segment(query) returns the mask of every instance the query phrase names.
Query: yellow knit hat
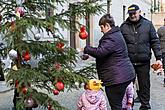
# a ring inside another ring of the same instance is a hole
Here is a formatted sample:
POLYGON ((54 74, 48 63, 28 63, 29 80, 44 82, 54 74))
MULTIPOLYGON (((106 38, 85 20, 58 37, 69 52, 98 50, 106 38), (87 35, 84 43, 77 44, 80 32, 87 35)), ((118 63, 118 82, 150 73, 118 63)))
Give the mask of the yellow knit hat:
POLYGON ((104 83, 100 81, 102 80, 95 79, 91 79, 90 81, 89 79, 88 85, 88 89, 96 91, 100 90, 102 87, 102 85, 100 84, 104 83))

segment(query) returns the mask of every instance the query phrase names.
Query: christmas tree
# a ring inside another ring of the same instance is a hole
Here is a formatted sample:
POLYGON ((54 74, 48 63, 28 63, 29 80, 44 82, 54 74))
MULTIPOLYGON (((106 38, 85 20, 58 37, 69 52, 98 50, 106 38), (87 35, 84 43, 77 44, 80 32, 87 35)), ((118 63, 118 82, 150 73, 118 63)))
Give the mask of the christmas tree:
POLYGON ((69 4, 68 0, 0 0, 0 13, 1 11, 0 19, 1 25, 0 29, 2 38, 6 47, 1 50, 1 55, 5 56, 9 55, 10 59, 12 59, 11 67, 8 71, 7 77, 7 82, 15 87, 15 95, 14 99, 17 110, 29 109, 41 106, 46 108, 49 110, 66 109, 60 105, 57 100, 53 100, 49 95, 50 94, 58 95, 59 93, 64 91, 64 88, 70 90, 75 88, 75 82, 78 82, 80 84, 86 82, 90 78, 94 76, 93 74, 95 70, 93 66, 87 66, 80 69, 79 70, 75 69, 77 58, 77 51, 69 46, 67 42, 63 37, 59 29, 70 29, 70 31, 77 31, 81 24, 77 21, 74 22, 74 27, 70 20, 74 17, 79 18, 85 17, 88 15, 95 14, 99 14, 103 11, 102 4, 100 4, 100 0, 85 0, 82 2, 70 3, 70 7, 66 7, 59 12, 58 9, 59 6, 63 7, 64 5, 69 4), (39 59, 38 65, 36 67, 32 67, 28 62, 32 59, 39 59), (46 32, 48 36, 53 38, 50 40, 40 40, 42 37, 41 32, 46 32), (42 92, 42 90, 46 90, 47 92, 42 92))

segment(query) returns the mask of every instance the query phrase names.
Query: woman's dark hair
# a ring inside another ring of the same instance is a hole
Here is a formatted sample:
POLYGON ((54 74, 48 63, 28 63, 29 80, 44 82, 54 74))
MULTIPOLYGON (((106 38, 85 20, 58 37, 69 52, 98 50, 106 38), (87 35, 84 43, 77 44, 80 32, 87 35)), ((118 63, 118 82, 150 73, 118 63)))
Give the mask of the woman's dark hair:
POLYGON ((99 26, 102 25, 104 25, 105 26, 107 22, 111 27, 115 26, 115 22, 113 18, 110 14, 106 14, 102 16, 99 21, 99 26))

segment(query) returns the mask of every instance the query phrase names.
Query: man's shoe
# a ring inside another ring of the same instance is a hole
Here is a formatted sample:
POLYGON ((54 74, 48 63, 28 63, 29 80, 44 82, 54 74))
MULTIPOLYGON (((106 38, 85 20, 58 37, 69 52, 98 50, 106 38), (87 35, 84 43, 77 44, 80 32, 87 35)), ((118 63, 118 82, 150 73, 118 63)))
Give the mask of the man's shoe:
POLYGON ((134 99, 134 103, 140 103, 140 101, 139 97, 137 97, 134 99))
POLYGON ((146 106, 142 105, 140 106, 139 110, 147 110, 151 109, 150 103, 149 105, 144 105, 146 106))
POLYGON ((150 108, 139 108, 139 110, 148 110, 152 108, 150 108))

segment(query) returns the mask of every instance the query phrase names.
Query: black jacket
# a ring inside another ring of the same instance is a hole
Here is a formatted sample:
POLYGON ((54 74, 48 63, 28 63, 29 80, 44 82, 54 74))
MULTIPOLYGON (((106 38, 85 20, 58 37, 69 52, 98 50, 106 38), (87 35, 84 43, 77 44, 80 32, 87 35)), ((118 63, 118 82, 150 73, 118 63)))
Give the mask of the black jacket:
POLYGON ((132 80, 135 76, 133 65, 132 65, 128 56, 127 48, 123 37, 120 31, 119 27, 113 27, 111 30, 103 35, 99 42, 99 46, 97 47, 86 46, 84 50, 84 53, 88 54, 96 58, 96 66, 99 78, 100 79, 103 81, 103 85, 112 85, 126 82, 132 80))
POLYGON ((132 63, 145 63, 150 62, 151 56, 151 47, 157 60, 160 60, 162 52, 161 54, 160 42, 158 37, 156 33, 156 31, 151 21, 150 21, 146 19, 141 16, 139 21, 136 23, 131 23, 128 18, 123 24, 122 24, 120 28, 126 42, 128 50, 129 56, 131 60, 132 63))

